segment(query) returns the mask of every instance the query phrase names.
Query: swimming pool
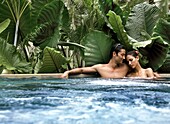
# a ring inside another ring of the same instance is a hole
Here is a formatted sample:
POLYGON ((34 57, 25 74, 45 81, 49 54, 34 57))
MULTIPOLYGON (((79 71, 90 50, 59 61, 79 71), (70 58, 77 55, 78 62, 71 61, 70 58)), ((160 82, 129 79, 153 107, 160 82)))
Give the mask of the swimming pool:
POLYGON ((0 78, 0 123, 3 124, 45 124, 161 124, 170 124, 170 78, 155 80, 131 79, 126 78, 122 79, 113 79, 91 78, 83 78, 61 79, 39 79, 35 78, 25 79, 8 79, 0 78))

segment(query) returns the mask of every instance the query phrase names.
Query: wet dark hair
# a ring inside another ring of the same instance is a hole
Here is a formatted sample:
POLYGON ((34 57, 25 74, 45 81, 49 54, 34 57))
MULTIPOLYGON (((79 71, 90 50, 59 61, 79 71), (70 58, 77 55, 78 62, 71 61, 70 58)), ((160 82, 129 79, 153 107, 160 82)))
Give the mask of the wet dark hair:
POLYGON ((135 59, 137 55, 138 57, 139 53, 137 50, 134 50, 132 51, 127 52, 126 56, 129 55, 131 55, 135 57, 135 59))
POLYGON ((113 51, 114 52, 115 52, 117 55, 119 51, 120 52, 121 49, 125 49, 123 45, 119 43, 116 43, 116 44, 112 46, 110 53, 110 58, 112 58, 113 51))

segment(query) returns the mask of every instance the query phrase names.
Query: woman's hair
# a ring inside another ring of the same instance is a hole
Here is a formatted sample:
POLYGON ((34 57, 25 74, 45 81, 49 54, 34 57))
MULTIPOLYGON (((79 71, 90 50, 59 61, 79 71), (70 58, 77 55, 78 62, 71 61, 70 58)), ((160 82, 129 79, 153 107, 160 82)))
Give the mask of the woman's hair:
POLYGON ((114 52, 115 52, 117 55, 119 51, 120 52, 121 49, 125 49, 123 45, 119 43, 116 43, 116 44, 112 46, 110 53, 110 58, 112 58, 113 51, 114 52))
POLYGON ((131 55, 135 57, 135 59, 137 55, 138 57, 139 53, 137 50, 134 50, 132 51, 127 52, 126 56, 129 55, 131 55))

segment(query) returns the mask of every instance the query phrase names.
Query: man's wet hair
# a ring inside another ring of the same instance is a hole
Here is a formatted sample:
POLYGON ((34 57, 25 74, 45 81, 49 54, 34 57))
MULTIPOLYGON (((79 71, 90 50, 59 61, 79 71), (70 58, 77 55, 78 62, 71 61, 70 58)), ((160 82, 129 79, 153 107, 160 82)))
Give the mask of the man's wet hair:
POLYGON ((113 51, 114 52, 117 54, 118 54, 118 51, 119 53, 121 49, 125 49, 125 47, 121 44, 120 43, 116 43, 116 44, 112 46, 110 53, 110 58, 112 58, 113 51))

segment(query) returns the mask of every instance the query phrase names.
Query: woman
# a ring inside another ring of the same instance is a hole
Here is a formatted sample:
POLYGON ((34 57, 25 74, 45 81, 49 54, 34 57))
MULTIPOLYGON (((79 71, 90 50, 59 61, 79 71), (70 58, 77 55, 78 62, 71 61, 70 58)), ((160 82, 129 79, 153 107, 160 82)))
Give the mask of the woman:
POLYGON ((154 74, 152 69, 150 68, 145 68, 147 69, 142 68, 139 62, 139 52, 134 50, 135 51, 129 51, 126 56, 126 61, 127 61, 129 66, 131 69, 129 73, 128 72, 127 77, 133 77, 148 78, 154 78, 154 74))

